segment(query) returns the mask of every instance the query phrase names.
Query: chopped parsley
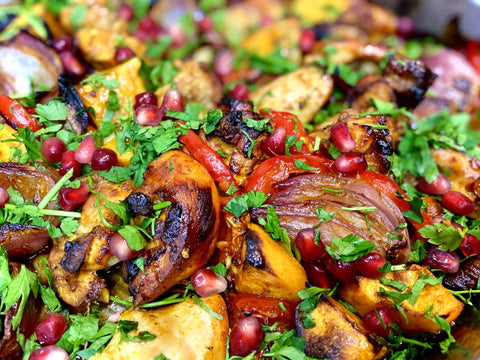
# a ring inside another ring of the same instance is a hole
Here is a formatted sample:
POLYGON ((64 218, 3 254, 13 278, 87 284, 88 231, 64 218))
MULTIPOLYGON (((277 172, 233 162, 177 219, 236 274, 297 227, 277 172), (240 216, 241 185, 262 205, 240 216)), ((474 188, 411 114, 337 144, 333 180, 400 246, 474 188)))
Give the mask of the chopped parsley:
POLYGON ((247 213, 248 209, 254 207, 259 207, 266 201, 268 197, 264 193, 260 192, 255 192, 251 189, 249 192, 235 197, 231 199, 224 208, 226 210, 234 214, 237 218, 247 213))
POLYGON ((355 234, 350 234, 342 238, 338 237, 334 237, 331 241, 331 245, 326 247, 326 251, 331 255, 333 259, 337 260, 341 260, 343 262, 350 262, 355 260, 366 255, 376 248, 377 246, 371 242, 364 239, 355 234))

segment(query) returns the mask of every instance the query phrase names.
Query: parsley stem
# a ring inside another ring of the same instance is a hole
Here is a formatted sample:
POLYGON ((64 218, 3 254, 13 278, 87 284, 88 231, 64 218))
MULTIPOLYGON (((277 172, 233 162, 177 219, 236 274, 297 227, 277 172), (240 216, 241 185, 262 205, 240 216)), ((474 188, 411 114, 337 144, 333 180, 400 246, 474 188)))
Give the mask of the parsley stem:
MULTIPOLYGON (((77 212, 67 211, 56 210, 46 209, 40 209, 39 208, 38 213, 42 215, 55 216, 59 216, 76 218, 80 218, 81 214, 77 212)), ((12 210, 16 208, 18 208, 18 206, 11 204, 5 204, 5 209, 9 209, 12 210)))
POLYGON ((376 207, 367 207, 357 206, 353 206, 351 207, 341 207, 342 210, 349 211, 353 211, 366 212, 375 211, 376 209, 376 207))
POLYGON ((73 168, 71 168, 52 188, 45 196, 38 205, 37 207, 41 210, 45 208, 48 204, 55 196, 59 191, 64 184, 72 177, 73 173, 73 168))
POLYGON ((179 294, 175 294, 173 295, 168 297, 162 300, 161 300, 154 302, 141 305, 137 307, 144 308, 149 308, 162 306, 171 304, 178 303, 185 301, 188 297, 186 296, 182 297, 178 297, 181 295, 179 294))

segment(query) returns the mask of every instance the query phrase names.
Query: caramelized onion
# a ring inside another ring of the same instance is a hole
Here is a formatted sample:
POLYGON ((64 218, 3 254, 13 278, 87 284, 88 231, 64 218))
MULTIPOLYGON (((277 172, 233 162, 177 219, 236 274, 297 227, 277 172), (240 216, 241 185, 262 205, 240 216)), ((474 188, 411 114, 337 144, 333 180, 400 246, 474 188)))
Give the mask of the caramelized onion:
POLYGON ((6 248, 9 259, 17 259, 29 256, 34 254, 45 248, 50 242, 50 236, 46 228, 31 225, 13 224, 5 224, 0 227, 0 244, 6 248))
MULTIPOLYGON (((364 181, 340 177, 336 177, 320 174, 309 174, 291 178, 280 183, 274 188, 275 192, 270 197, 265 204, 274 206, 280 221, 280 225, 286 229, 290 238, 295 239, 299 231, 306 228, 317 228, 321 233, 321 241, 328 246, 334 236, 344 237, 349 234, 355 234, 381 247, 377 250, 393 263, 403 263, 407 261, 410 249, 408 235, 405 229, 397 229, 398 225, 405 221, 399 208, 386 196, 379 192, 364 181), (336 214, 335 218, 329 221, 321 223, 315 211, 320 207, 332 214, 336 214), (352 207, 360 207, 360 210, 353 210, 352 207), (388 234, 396 235, 389 238, 388 234)), ((252 215, 254 219, 266 216, 267 207, 252 209, 252 215)))

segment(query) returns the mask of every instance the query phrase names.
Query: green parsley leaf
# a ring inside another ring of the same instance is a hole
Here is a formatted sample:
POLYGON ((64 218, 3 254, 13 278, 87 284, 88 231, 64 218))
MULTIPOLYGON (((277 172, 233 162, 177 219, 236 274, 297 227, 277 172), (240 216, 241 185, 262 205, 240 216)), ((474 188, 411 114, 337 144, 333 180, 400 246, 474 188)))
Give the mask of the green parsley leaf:
POLYGON ((293 255, 291 246, 291 242, 287 232, 284 228, 280 226, 280 222, 274 206, 269 206, 266 213, 267 217, 265 221, 263 218, 259 219, 259 223, 264 227, 266 232, 275 240, 280 240, 283 246, 287 251, 291 255, 293 255))
POLYGON ((118 232, 122 237, 124 237, 127 242, 128 246, 134 251, 138 251, 144 248, 147 244, 146 240, 145 239, 140 232, 138 228, 138 227, 131 225, 125 225, 125 226, 119 229, 118 232))
POLYGON ((314 169, 313 167, 307 164, 300 160, 296 159, 294 159, 294 163, 297 168, 303 170, 309 171, 313 171, 314 169))
POLYGON ((417 240, 411 245, 411 249, 409 257, 409 262, 419 262, 424 259, 427 255, 428 254, 426 250, 425 249, 426 243, 418 240, 417 240))
POLYGON ((407 286, 403 283, 398 281, 392 280, 389 279, 384 276, 381 276, 380 281, 385 285, 391 286, 397 290, 402 292, 406 290, 407 286))
POLYGON ((419 228, 419 233, 424 237, 432 244, 438 245, 439 248, 444 251, 453 251, 457 249, 460 245, 463 239, 463 235, 453 226, 447 226, 442 223, 436 223, 432 225, 426 225, 420 229, 419 228))
POLYGON ((224 209, 234 214, 237 218, 243 215, 247 212, 249 208, 254 207, 259 207, 267 200, 268 196, 261 192, 255 192, 251 189, 249 192, 233 198, 228 202, 224 209))
POLYGON ((192 295, 192 298, 197 305, 198 305, 209 314, 214 317, 214 318, 219 320, 223 320, 223 316, 220 315, 212 310, 207 306, 206 306, 201 298, 196 295, 192 295))
POLYGON ((213 271, 223 277, 225 277, 227 273, 227 269, 225 265, 223 263, 219 263, 212 267, 212 269, 213 271))
POLYGON ((145 272, 144 263, 144 258, 142 257, 138 257, 133 261, 135 265, 139 268, 142 273, 146 275, 147 273, 145 272))
POLYGON ((344 262, 350 262, 366 255, 376 248, 375 244, 362 238, 355 234, 350 234, 342 238, 338 237, 334 237, 331 241, 331 245, 326 247, 326 251, 335 259, 344 262))
POLYGON ((441 280, 431 276, 428 274, 424 275, 422 273, 420 279, 418 279, 412 287, 408 298, 408 302, 413 306, 414 306, 420 294, 423 289, 427 284, 433 286, 438 285, 436 284, 441 284, 441 280))
POLYGON ((156 338, 157 336, 147 331, 142 331, 137 334, 139 335, 129 335, 128 333, 137 329, 138 324, 139 323, 125 320, 120 320, 118 323, 118 330, 121 335, 118 345, 126 341, 135 342, 150 341, 156 338))
POLYGON ((204 124, 202 125, 202 129, 204 130, 206 134, 209 134, 214 131, 217 125, 220 121, 223 116, 223 112, 219 109, 215 109, 217 110, 209 110, 209 112, 205 115, 204 124))
POLYGON ((39 118, 41 124, 48 121, 62 121, 66 120, 67 114, 67 108, 65 104, 58 100, 54 99, 50 101, 45 105, 37 104, 35 110, 39 118))
POLYGON ((255 120, 257 119, 248 118, 248 117, 244 119, 245 124, 247 127, 252 128, 257 131, 263 131, 268 129, 270 120, 269 118, 265 119, 255 120))

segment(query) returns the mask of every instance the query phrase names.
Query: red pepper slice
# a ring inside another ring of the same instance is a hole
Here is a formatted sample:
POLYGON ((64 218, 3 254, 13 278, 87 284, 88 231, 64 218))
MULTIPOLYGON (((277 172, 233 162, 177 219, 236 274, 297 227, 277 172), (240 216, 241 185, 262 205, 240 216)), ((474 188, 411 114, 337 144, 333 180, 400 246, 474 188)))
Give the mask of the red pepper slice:
POLYGON ((317 173, 338 174, 334 166, 334 161, 311 155, 296 154, 291 156, 282 155, 268 159, 258 166, 247 179, 245 187, 245 192, 248 192, 249 190, 260 191, 264 193, 269 194, 273 185, 288 178, 293 174, 310 173, 317 173), (295 160, 300 161, 314 169, 312 170, 307 170, 299 168, 295 163, 295 160))
POLYGON ((227 165, 222 160, 221 156, 210 148, 194 131, 188 129, 188 134, 180 136, 179 139, 193 156, 197 160, 205 167, 212 177, 215 182, 218 183, 221 190, 226 192, 232 184, 238 189, 240 189, 236 182, 234 177, 227 165))
POLYGON ((276 330, 280 331, 284 331, 295 327, 295 308, 297 304, 287 300, 283 299, 254 294, 240 293, 230 293, 226 295, 226 301, 230 316, 230 320, 233 324, 237 321, 243 318, 248 314, 256 317, 265 325, 270 326, 277 322, 276 330))
POLYGON ((271 117, 270 122, 275 130, 279 127, 284 127, 287 136, 296 136, 299 140, 303 140, 304 142, 299 153, 294 145, 289 151, 293 154, 300 153, 305 154, 310 154, 307 144, 311 142, 311 139, 307 133, 302 123, 299 121, 297 116, 293 114, 288 112, 284 112, 276 111, 268 109, 263 109, 259 112, 264 116, 271 117))
POLYGON ((32 132, 36 132, 42 128, 38 123, 38 119, 34 117, 17 101, 4 94, 0 94, 0 115, 6 120, 8 124, 14 128, 19 128, 23 129, 29 127, 32 132))
POLYGON ((465 47, 466 52, 466 56, 468 60, 478 73, 480 74, 480 52, 479 45, 476 41, 470 40, 468 40, 465 47))

